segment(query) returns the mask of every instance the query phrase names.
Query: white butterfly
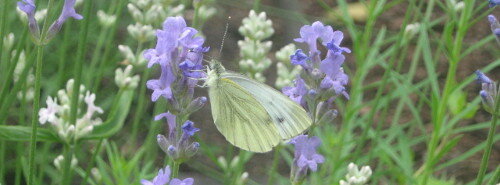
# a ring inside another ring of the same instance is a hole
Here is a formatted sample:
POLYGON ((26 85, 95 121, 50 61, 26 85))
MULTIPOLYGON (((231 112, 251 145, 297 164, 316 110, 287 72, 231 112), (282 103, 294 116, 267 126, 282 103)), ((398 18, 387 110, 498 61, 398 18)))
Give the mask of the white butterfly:
POLYGON ((211 66, 207 71, 207 78, 204 86, 209 86, 209 96, 211 103, 212 114, 216 127, 225 137, 232 144, 242 149, 254 152, 267 152, 284 140, 292 138, 304 132, 313 122, 305 110, 299 105, 280 92, 266 85, 239 74, 227 72, 220 62, 213 61, 211 66))

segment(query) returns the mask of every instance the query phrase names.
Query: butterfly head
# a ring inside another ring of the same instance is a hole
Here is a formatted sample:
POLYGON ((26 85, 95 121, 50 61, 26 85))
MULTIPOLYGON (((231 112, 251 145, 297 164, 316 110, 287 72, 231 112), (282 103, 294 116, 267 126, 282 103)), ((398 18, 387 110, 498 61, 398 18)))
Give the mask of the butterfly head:
POLYGON ((210 66, 209 72, 211 72, 218 76, 224 72, 225 72, 225 68, 222 66, 221 62, 220 62, 217 60, 213 59, 209 62, 210 66))

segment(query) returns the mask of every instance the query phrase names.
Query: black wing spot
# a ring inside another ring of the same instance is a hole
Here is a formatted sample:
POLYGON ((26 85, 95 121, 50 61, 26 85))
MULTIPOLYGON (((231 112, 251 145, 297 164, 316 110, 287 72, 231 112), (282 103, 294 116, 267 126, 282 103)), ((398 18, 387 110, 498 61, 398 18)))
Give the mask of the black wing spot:
POLYGON ((279 123, 283 123, 285 119, 286 118, 278 117, 277 120, 279 123))

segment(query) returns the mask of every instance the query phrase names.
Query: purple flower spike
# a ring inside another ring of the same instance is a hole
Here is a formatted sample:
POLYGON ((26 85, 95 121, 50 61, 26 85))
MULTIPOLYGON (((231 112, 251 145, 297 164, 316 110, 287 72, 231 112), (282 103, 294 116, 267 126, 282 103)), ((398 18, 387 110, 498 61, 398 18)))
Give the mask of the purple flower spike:
POLYGON ((28 22, 29 29, 32 36, 36 41, 39 41, 40 37, 40 29, 38 24, 35 18, 35 14, 36 6, 34 1, 32 0, 23 0, 17 2, 17 5, 19 9, 27 14, 28 22))
POLYGON ((322 22, 317 21, 310 25, 306 25, 300 28, 300 38, 295 39, 296 42, 305 43, 309 44, 310 52, 314 52, 318 51, 316 42, 319 37, 322 41, 324 45, 332 40, 333 36, 333 28, 330 26, 324 26, 322 22))
POLYGON ((476 80, 478 81, 476 82, 489 84, 493 83, 491 79, 486 76, 485 74, 478 70, 476 71, 475 72, 476 76, 477 76, 476 80))
POLYGON ((169 166, 166 166, 165 169, 160 169, 156 177, 151 181, 145 180, 146 179, 141 180, 141 184, 144 185, 163 185, 167 184, 170 180, 170 175, 171 171, 169 166))
POLYGON ((295 149, 294 162, 296 159, 297 165, 300 169, 307 168, 307 167, 313 171, 317 171, 317 164, 319 163, 323 163, 325 158, 321 155, 316 153, 317 148, 321 144, 321 140, 318 137, 314 136, 309 138, 307 135, 299 135, 293 139, 291 143, 295 145, 295 149))
POLYGON ((351 53, 351 50, 345 47, 340 47, 340 45, 343 39, 343 33, 340 31, 335 31, 333 34, 333 39, 328 43, 326 45, 327 48, 337 54, 342 54, 342 52, 351 53))
POLYGON ((79 20, 84 19, 82 18, 84 17, 77 13, 76 12, 74 8, 76 1, 77 0, 65 0, 62 11, 59 17, 49 28, 47 35, 47 37, 44 42, 46 42, 52 39, 60 30, 62 26, 67 19, 71 17, 72 18, 79 20))
POLYGON ((494 15, 488 15, 488 21, 490 22, 490 26, 493 34, 495 35, 498 42, 500 43, 500 24, 494 15))
POLYGON ((489 6, 490 8, 494 7, 498 5, 500 5, 500 0, 489 0, 489 6))
POLYGON ((172 180, 169 185, 192 185, 194 183, 194 179, 192 178, 187 178, 183 180, 177 179, 172 179, 172 180))
POLYGON ((318 165, 319 164, 324 162, 324 157, 316 152, 317 148, 321 144, 321 140, 316 136, 310 137, 306 135, 299 135, 292 139, 290 143, 295 145, 294 157, 291 175, 291 178, 295 183, 303 180, 307 174, 308 168, 312 171, 317 171, 318 165))

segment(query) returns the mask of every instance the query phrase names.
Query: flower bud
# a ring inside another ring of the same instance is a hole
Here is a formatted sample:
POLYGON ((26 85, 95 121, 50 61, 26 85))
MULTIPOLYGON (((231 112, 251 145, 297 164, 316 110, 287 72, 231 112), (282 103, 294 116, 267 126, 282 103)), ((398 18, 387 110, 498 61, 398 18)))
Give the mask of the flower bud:
POLYGON ((105 13, 104 11, 100 10, 97 12, 97 16, 100 24, 104 27, 109 27, 114 24, 115 24, 117 18, 116 15, 110 15, 105 13))
POLYGON ((143 22, 144 18, 143 14, 142 13, 134 4, 130 3, 127 6, 129 12, 133 18, 136 22, 143 22))
POLYGON ((229 166, 231 169, 236 168, 240 162, 240 158, 239 156, 235 156, 232 160, 229 166))
POLYGON ((217 161, 220 167, 224 170, 226 170, 228 166, 226 159, 222 156, 220 156, 217 161))
POLYGON ((200 109, 206 104, 207 100, 207 98, 205 97, 199 97, 197 98, 196 98, 189 104, 184 112, 188 115, 199 110, 200 109))
POLYGON ((338 113, 338 111, 334 109, 330 110, 329 110, 322 115, 321 116, 317 122, 318 125, 327 124, 325 123, 330 123, 337 117, 338 113))
POLYGON ((155 31, 154 31, 152 26, 148 25, 141 25, 140 23, 136 23, 136 24, 128 26, 127 29, 130 35, 135 39, 140 42, 145 42, 150 40, 154 38, 155 34, 155 31))
POLYGON ((15 37, 13 33, 9 33, 8 36, 7 34, 3 40, 3 49, 6 51, 10 51, 12 48, 14 44, 15 37))

